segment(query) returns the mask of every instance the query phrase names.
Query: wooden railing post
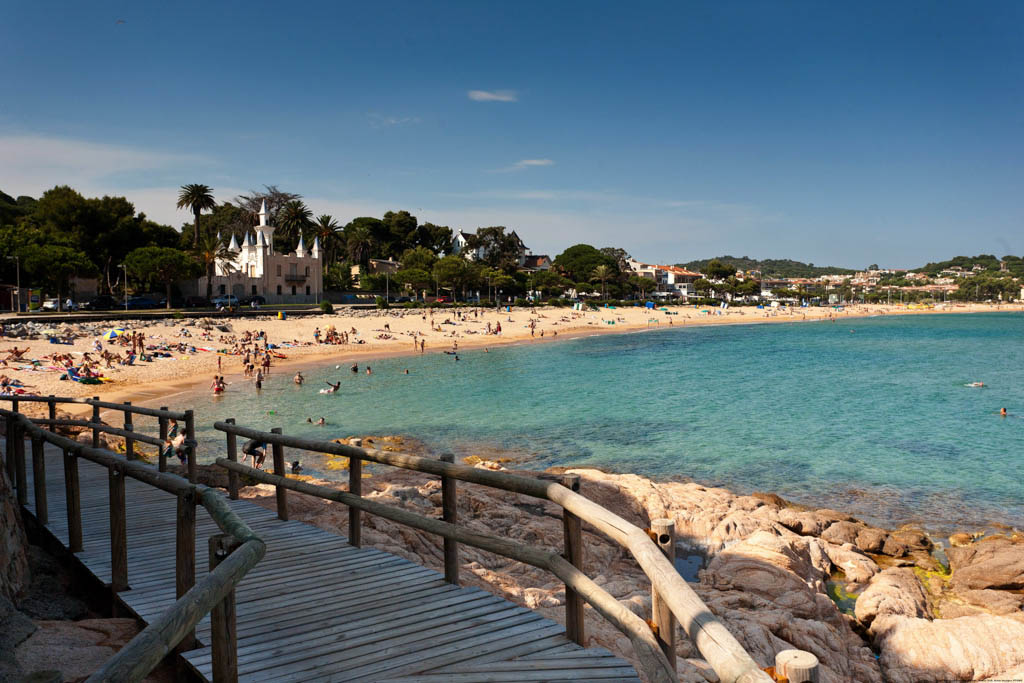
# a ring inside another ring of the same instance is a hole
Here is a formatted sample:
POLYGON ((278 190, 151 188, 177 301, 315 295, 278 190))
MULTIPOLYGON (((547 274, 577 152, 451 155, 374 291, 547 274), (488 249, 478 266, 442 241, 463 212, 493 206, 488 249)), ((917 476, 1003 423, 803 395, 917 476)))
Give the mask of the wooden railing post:
MULTIPOLYGON (((159 426, 159 437, 163 445, 168 439, 169 424, 167 416, 162 416, 158 418, 159 426)), ((158 460, 158 471, 165 472, 167 467, 166 460, 165 448, 162 444, 159 449, 158 460)), ((166 412, 168 407, 164 406, 159 409, 166 412)))
MULTIPOLYGON (((100 422, 100 406, 93 404, 92 422, 94 426, 92 434, 92 448, 99 448, 99 442, 100 432, 99 428, 100 422)), ((99 401, 99 396, 94 396, 92 401, 99 401)))
MULTIPOLYGON (((274 474, 282 477, 286 477, 285 461, 284 456, 284 447, 279 443, 272 443, 274 474)), ((279 519, 288 521, 287 496, 287 489, 281 486, 276 486, 276 498, 277 510, 279 519)), ((273 428, 270 433, 277 434, 282 434, 281 428, 273 428)))
MULTIPOLYGON (((237 643, 235 597, 235 591, 231 590, 211 610, 211 632, 212 640, 211 647, 213 678, 214 683, 237 683, 238 678, 237 663, 237 643)), ((238 547, 239 542, 228 534, 219 534, 209 537, 209 571, 211 572, 238 547)))
POLYGON ((185 411, 186 433, 185 448, 187 456, 187 463, 188 479, 191 483, 195 483, 196 479, 196 461, 195 420, 194 411, 190 409, 185 411))
POLYGON ((47 403, 48 407, 48 417, 51 422, 48 428, 50 432, 56 432, 56 426, 53 422, 56 418, 56 406, 55 395, 49 395, 47 403))
MULTIPOLYGON (((131 402, 126 400, 124 403, 125 407, 124 412, 124 431, 133 431, 132 413, 130 408, 131 402)), ((127 460, 135 460, 134 447, 134 440, 126 436, 125 439, 125 456, 127 460)))
MULTIPOLYGON (((226 432, 227 458, 233 462, 237 462, 237 436, 232 432, 226 432)), ((237 500, 239 496, 238 489, 238 473, 232 470, 228 470, 228 484, 229 498, 233 500, 237 500)), ((229 424, 235 424, 235 418, 229 418, 225 421, 229 424)))
MULTIPOLYGON (((563 508, 564 553, 565 559, 578 569, 583 570, 583 555, 581 521, 579 517, 568 510, 563 508)), ((566 600, 566 637, 581 646, 585 646, 586 642, 584 623, 584 602, 582 597, 572 588, 565 586, 566 600)), ((561 478, 560 483, 574 492, 578 492, 580 488, 580 475, 565 474, 561 478)))
POLYGON ((17 430, 17 418, 13 415, 6 416, 5 442, 7 475, 11 485, 16 487, 16 462, 15 437, 17 430))
MULTIPOLYGON (((455 525, 457 521, 457 480, 446 476, 442 476, 442 493, 443 521, 455 525)), ((445 581, 459 586, 459 573, 458 544, 456 540, 445 537, 444 542, 444 559, 445 581)), ((440 460, 447 463, 454 463, 454 454, 447 453, 441 455, 440 460)))
POLYGON ((48 524, 48 511, 44 451, 44 442, 41 435, 33 434, 31 438, 32 444, 33 483, 36 515, 37 521, 44 526, 48 524))
MULTIPOLYGON (((655 627, 655 637, 674 671, 677 667, 676 656, 676 623, 675 618, 667 604, 661 597, 657 589, 652 586, 652 621, 655 627)), ((674 520, 663 518, 651 520, 651 530, 654 541, 673 565, 675 561, 675 547, 676 541, 674 520)))
POLYGON ((15 483, 17 491, 17 499, 20 506, 27 506, 27 476, 26 469, 24 440, 25 436, 25 429, 20 423, 16 423, 14 433, 14 446, 16 479, 15 483))
MULTIPOLYGON (((362 459, 357 457, 349 457, 349 492, 354 495, 361 496, 362 472, 362 459)), ((356 547, 361 547, 361 510, 350 506, 348 511, 349 519, 349 530, 348 534, 349 544, 356 547)), ((362 447, 362 439, 351 439, 350 444, 355 447, 362 447)))
POLYGON ((792 649, 777 652, 775 659, 775 666, 776 674, 783 676, 792 683, 819 683, 819 660, 813 653, 792 649))
POLYGON ((66 502, 68 527, 69 551, 74 553, 83 551, 81 511, 79 479, 77 455, 65 449, 63 453, 66 502))
POLYGON ((128 589, 127 563, 127 548, 125 482, 125 477, 114 465, 108 467, 109 491, 109 509, 111 564, 111 588, 114 593, 128 589))
MULTIPOLYGON (((194 491, 189 490, 177 496, 176 552, 176 598, 180 598, 194 586, 195 582, 196 519, 196 499, 194 491)), ((179 652, 191 649, 195 638, 194 629, 181 642, 178 647, 179 652)))

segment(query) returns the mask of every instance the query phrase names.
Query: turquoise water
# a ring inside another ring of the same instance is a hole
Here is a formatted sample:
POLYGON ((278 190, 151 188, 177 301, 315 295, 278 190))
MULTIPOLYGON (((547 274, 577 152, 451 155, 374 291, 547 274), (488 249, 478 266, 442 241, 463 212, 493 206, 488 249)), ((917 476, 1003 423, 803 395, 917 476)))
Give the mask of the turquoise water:
MULTIPOLYGON (((248 382, 236 381, 222 399, 202 394, 187 399, 207 422, 233 416, 242 424, 283 427, 284 432, 330 438, 359 434, 399 434, 417 438, 434 451, 491 457, 505 450, 532 458, 533 466, 589 466, 662 478, 690 479, 742 492, 769 491, 803 504, 837 508, 888 527, 914 521, 938 532, 1003 524, 1024 527, 1021 485, 1024 474, 1024 315, 995 313, 970 315, 895 316, 828 322, 709 327, 604 336, 462 353, 459 361, 440 353, 373 361, 373 375, 329 367, 308 371, 306 386, 294 386, 290 372, 276 372, 258 394, 248 382), (326 378, 343 381, 339 394, 319 395, 326 378), (327 417, 327 428, 305 424, 306 417, 327 417), (984 381, 986 388, 966 388, 972 381, 984 381), (1003 405, 1011 416, 997 415, 1003 405)), ((323 469, 322 458, 304 453, 305 472, 329 479, 348 475, 323 469)), ((206 428, 199 433, 203 453, 222 449, 223 437, 206 428)))

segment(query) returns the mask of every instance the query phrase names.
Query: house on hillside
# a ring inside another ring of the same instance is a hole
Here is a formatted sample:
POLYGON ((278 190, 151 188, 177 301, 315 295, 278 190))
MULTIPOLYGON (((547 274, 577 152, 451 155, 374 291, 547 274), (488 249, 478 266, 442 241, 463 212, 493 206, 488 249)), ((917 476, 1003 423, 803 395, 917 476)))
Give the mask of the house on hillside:
POLYGON ((350 272, 353 288, 361 290, 360 279, 361 274, 373 275, 384 274, 395 274, 401 267, 401 262, 387 259, 369 259, 365 267, 359 264, 351 265, 350 272))
MULTIPOLYGON (((259 224, 251 231, 247 231, 240 245, 233 234, 228 247, 229 256, 216 262, 212 282, 214 295, 234 295, 240 299, 251 296, 261 296, 269 303, 316 303, 322 298, 323 274, 323 254, 319 239, 315 239, 312 248, 308 249, 301 237, 294 252, 286 254, 276 252, 274 246, 275 227, 267 224, 267 212, 264 201, 259 212, 259 224)), ((206 276, 197 280, 197 292, 206 292, 206 276)))
POLYGON ((655 292, 659 293, 664 296, 686 298, 697 295, 693 284, 704 275, 676 266, 646 264, 631 258, 627 262, 627 266, 638 275, 653 280, 655 284, 655 292))
MULTIPOLYGON (((552 261, 548 255, 534 255, 514 230, 509 235, 514 241, 517 253, 516 261, 518 270, 529 271, 547 270, 551 268, 552 261)), ((487 249, 482 246, 475 249, 470 248, 470 235, 460 230, 453 236, 452 254, 460 254, 469 261, 484 260, 487 256, 487 249)))

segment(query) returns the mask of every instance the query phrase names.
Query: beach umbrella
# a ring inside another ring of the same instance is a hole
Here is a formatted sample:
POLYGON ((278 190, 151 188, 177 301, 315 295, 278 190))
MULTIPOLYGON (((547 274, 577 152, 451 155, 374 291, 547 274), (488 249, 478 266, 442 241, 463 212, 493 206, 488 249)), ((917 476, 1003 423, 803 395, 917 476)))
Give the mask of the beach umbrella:
POLYGON ((102 339, 108 340, 112 340, 124 334, 125 332, 124 328, 112 328, 102 335, 102 339))

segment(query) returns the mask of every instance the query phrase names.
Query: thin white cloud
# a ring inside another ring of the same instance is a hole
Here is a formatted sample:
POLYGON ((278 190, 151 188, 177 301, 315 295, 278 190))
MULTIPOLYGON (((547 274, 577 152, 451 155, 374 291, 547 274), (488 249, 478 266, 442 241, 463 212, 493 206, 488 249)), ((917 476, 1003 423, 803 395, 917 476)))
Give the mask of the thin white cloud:
POLYGON ((471 90, 466 94, 470 100, 484 102, 514 102, 518 101, 518 93, 513 90, 495 90, 491 91, 481 90, 471 90))
POLYGON ((555 161, 550 159, 542 158, 540 159, 523 159, 509 166, 488 171, 492 173, 502 173, 518 171, 522 171, 531 168, 555 166, 555 161))
POLYGON ((376 128, 382 128, 416 124, 420 122, 420 118, 409 116, 404 117, 392 116, 387 116, 376 113, 369 113, 367 116, 371 127, 376 128))

